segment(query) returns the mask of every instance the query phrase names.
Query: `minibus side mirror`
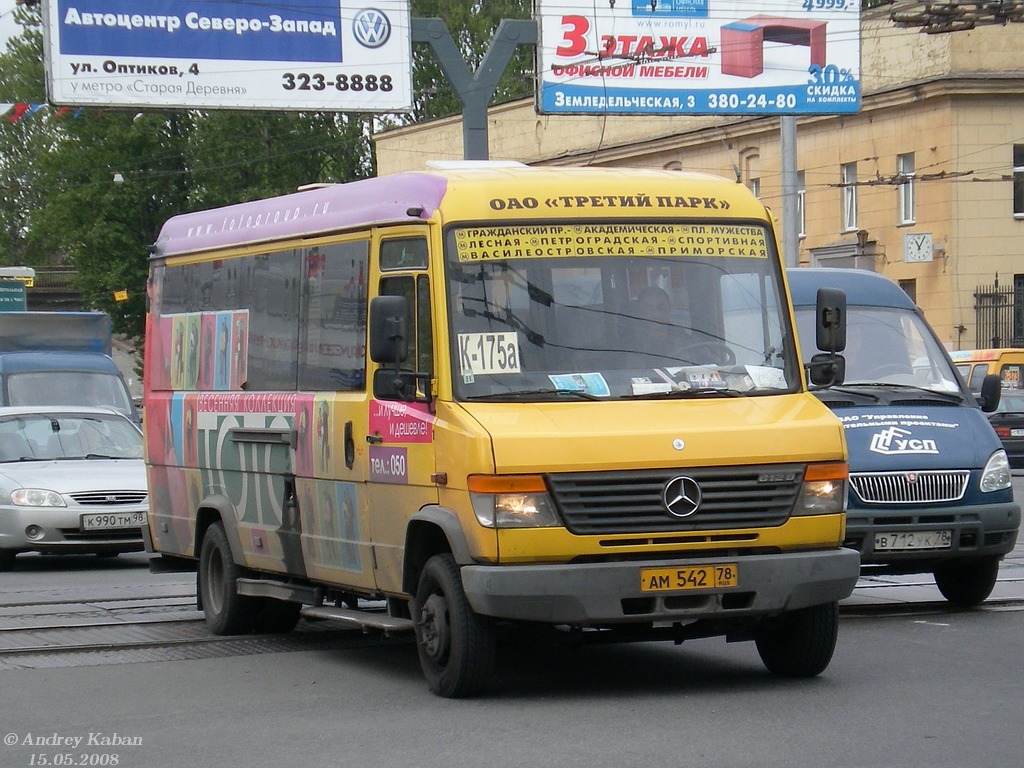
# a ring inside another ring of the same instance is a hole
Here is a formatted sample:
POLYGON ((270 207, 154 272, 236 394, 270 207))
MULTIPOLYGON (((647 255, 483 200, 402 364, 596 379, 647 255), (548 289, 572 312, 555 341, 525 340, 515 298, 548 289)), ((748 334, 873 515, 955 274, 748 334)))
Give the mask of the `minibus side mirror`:
POLYGON ((982 384, 980 394, 977 398, 983 412, 989 413, 994 412, 997 408, 1001 398, 1002 382, 999 374, 989 374, 984 377, 982 384))
POLYGON ((385 295, 371 299, 369 309, 369 350, 371 361, 379 363, 394 363, 396 367, 400 363, 406 360, 408 353, 406 322, 407 312, 407 299, 403 296, 385 295))
POLYGON ((408 358, 408 341, 407 322, 408 302, 404 296, 386 295, 371 299, 369 307, 369 352, 371 360, 383 365, 374 372, 372 383, 373 396, 379 400, 396 400, 408 402, 432 402, 431 375, 401 368, 401 364, 408 358))
POLYGON ((816 297, 816 346, 820 351, 835 353, 842 352, 846 345, 846 296, 843 290, 831 288, 819 288, 816 297))
POLYGON ((845 358, 838 353, 844 351, 846 344, 846 296, 843 290, 831 288, 819 288, 816 297, 816 329, 816 346, 822 352, 814 355, 806 366, 810 382, 815 386, 826 387, 841 384, 845 379, 845 358))
POLYGON ((811 383, 817 386, 825 387, 842 384, 845 379, 845 358, 841 355, 834 355, 830 353, 819 353, 812 356, 810 363, 806 366, 811 383))

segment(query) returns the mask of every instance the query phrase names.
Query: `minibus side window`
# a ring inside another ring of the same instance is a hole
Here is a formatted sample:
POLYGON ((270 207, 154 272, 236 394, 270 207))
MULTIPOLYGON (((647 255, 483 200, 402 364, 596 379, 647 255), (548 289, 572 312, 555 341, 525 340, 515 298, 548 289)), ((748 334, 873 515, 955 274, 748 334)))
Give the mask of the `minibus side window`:
POLYGON ((425 275, 395 275, 381 278, 379 295, 398 295, 406 298, 408 313, 406 319, 406 327, 409 333, 409 358, 403 367, 414 368, 417 373, 433 374, 433 351, 429 283, 429 278, 425 275))
POLYGON ((975 392, 981 392, 982 383, 988 372, 988 366, 985 364, 980 364, 973 367, 968 384, 969 389, 975 392))
POLYGON ((366 309, 367 295, 366 276, 368 272, 369 240, 356 241, 314 246, 303 250, 302 306, 300 319, 299 372, 299 389, 315 391, 362 391, 365 387, 366 309))

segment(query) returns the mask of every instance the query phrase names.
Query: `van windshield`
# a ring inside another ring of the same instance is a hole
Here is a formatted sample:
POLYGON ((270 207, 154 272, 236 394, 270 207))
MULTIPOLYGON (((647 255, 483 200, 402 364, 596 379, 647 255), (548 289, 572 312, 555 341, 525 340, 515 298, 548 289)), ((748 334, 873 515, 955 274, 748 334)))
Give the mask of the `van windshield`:
POLYGON ((467 400, 621 399, 721 395, 725 396, 774 394, 797 390, 799 377, 769 233, 762 225, 721 225, 597 224, 454 228, 448 231, 446 254, 447 288, 455 396, 467 400), (708 239, 719 256, 687 243, 713 229, 708 239))
MULTIPOLYGON (((956 374, 941 346, 922 318, 914 312, 884 307, 849 305, 847 311, 847 347, 843 353, 846 363, 844 386, 860 384, 886 384, 912 386, 943 393, 962 393, 956 374)), ((796 313, 798 332, 806 360, 815 352, 815 307, 798 307, 796 313)))
POLYGON ((109 407, 129 417, 133 416, 132 404, 121 378, 115 375, 101 372, 48 370, 48 371, 12 373, 7 378, 8 404, 16 406, 59 405, 109 407))

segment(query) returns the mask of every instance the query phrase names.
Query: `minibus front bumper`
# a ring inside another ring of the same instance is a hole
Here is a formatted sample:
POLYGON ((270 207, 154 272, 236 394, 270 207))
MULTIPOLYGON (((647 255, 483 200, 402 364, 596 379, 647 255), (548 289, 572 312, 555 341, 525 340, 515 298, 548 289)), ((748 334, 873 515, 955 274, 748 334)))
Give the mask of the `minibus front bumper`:
POLYGON ((467 565, 461 569, 463 584, 470 606, 479 614, 505 619, 588 626, 640 622, 657 622, 767 615, 840 600, 851 595, 860 573, 860 556, 855 550, 839 548, 835 550, 713 558, 567 564, 511 565, 467 565), (705 586, 704 579, 714 580, 715 565, 730 584, 726 586, 705 586))

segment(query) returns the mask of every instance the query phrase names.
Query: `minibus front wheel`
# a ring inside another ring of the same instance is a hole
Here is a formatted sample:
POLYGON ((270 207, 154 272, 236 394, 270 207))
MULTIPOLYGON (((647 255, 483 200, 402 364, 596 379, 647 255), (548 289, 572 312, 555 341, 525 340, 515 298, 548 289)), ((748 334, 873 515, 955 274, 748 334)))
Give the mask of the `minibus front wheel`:
POLYGON ((755 637, 757 649, 766 668, 772 673, 782 677, 797 678, 813 677, 823 672, 831 661, 838 635, 838 602, 830 602, 784 613, 768 620, 758 631, 755 637))
POLYGON ((436 694, 450 699, 474 695, 486 686, 494 664, 495 650, 494 631, 490 620, 475 613, 469 604, 463 588, 458 567, 450 553, 432 556, 425 564, 420 576, 412 609, 418 653, 423 672, 430 688, 436 694))

